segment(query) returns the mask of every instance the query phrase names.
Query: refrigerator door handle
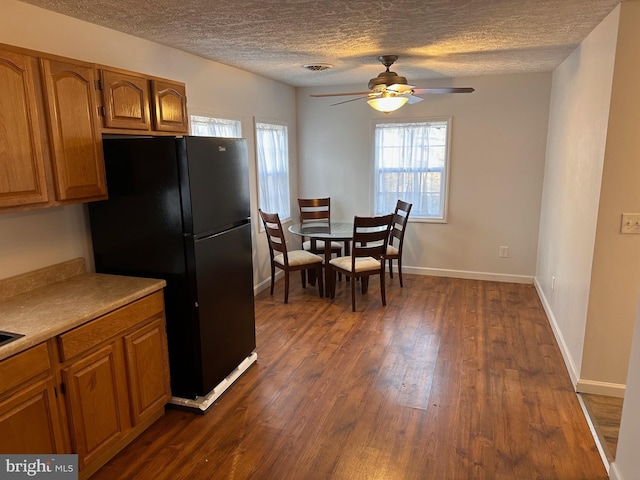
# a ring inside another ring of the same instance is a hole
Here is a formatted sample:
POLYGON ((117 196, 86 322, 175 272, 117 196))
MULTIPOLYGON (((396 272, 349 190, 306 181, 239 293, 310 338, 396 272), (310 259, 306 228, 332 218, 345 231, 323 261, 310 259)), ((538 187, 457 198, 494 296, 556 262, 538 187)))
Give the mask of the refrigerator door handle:
MULTIPOLYGON (((247 219, 246 223, 244 222, 240 224, 216 233, 203 236, 199 237, 197 236, 193 236, 194 242, 198 242, 217 237, 236 230, 243 227, 248 223, 249 223, 250 219, 247 219)), ((192 236, 187 234, 184 236, 192 236)))

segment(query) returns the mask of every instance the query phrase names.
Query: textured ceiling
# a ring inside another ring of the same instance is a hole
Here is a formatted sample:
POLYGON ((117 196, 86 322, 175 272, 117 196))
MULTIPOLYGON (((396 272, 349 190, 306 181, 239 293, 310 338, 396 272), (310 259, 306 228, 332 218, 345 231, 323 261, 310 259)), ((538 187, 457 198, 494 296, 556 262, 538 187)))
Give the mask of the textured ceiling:
POLYGON ((385 68, 376 60, 378 55, 394 54, 400 57, 392 69, 413 83, 422 79, 490 74, 552 71, 610 13, 621 0, 293 0, 25 0, 25 2, 188 52, 296 86, 312 86, 366 83, 385 68), (315 72, 304 69, 303 64, 330 63, 334 68, 315 72))

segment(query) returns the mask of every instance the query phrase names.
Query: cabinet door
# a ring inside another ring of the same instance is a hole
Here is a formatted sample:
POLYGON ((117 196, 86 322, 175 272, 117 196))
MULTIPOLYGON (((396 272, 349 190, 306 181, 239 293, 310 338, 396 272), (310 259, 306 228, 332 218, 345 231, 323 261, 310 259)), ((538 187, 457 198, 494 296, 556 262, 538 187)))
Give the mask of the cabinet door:
POLYGON ((96 70, 90 67, 45 59, 41 61, 44 80, 46 104, 50 123, 53 167, 58 200, 82 200, 106 198, 106 187, 100 128, 98 122, 96 96, 95 98, 96 70))
POLYGON ((58 412, 55 397, 54 382, 52 378, 37 382, 13 395, 0 404, 0 451, 4 454, 31 454, 64 453, 63 440, 58 412))
POLYGON ((148 416, 156 413, 158 409, 163 407, 170 398, 169 372, 167 352, 166 335, 164 327, 164 319, 160 317, 131 334, 124 337, 128 376, 129 380, 132 417, 133 424, 137 425, 148 416))
POLYGON ((182 133, 188 133, 188 120, 186 102, 186 92, 185 85, 180 83, 162 80, 151 80, 154 105, 154 129, 160 131, 182 133))
POLYGON ((46 188, 44 158, 42 144, 44 133, 41 128, 41 121, 36 99, 35 84, 37 77, 37 59, 24 55, 0 50, 0 173, 0 207, 34 204, 47 202, 48 198, 46 188))
POLYGON ((62 370, 63 379, 66 389, 67 410, 70 424, 73 449, 79 456, 79 468, 83 468, 123 438, 130 426, 128 414, 127 384, 121 343, 115 342, 104 347, 94 353, 80 359, 62 370))
POLYGON ((150 130, 149 97, 149 87, 147 79, 130 75, 114 72, 102 69, 101 73, 104 105, 105 111, 105 128, 118 128, 142 130, 150 130))

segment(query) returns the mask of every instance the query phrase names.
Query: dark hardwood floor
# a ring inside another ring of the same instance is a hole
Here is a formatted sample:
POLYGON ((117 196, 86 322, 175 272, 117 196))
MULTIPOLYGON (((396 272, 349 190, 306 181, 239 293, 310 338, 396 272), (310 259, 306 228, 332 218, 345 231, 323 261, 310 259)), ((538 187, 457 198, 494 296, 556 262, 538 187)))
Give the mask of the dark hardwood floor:
POLYGON ((96 480, 113 479, 391 480, 534 479, 586 480, 608 478, 534 287, 526 285, 411 275, 404 275, 404 288, 387 274, 387 308, 381 306, 378 280, 372 277, 367 295, 357 295, 357 312, 352 314, 348 282, 339 282, 334 302, 318 297, 316 288, 301 289, 298 276, 293 276, 289 305, 283 305, 283 281, 278 281, 273 298, 267 290, 256 296, 258 362, 243 375, 205 416, 168 408, 166 415, 91 478, 96 480))

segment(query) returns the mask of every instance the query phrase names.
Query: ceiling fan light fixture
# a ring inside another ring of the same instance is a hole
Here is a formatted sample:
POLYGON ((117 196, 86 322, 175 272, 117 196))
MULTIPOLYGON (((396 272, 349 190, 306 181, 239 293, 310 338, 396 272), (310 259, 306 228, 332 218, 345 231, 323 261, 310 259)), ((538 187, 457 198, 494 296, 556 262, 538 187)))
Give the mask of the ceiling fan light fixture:
POLYGON ((385 94, 379 97, 369 99, 367 102, 371 107, 378 111, 385 113, 389 113, 397 110, 403 106, 408 101, 408 97, 401 95, 393 95, 385 94))

